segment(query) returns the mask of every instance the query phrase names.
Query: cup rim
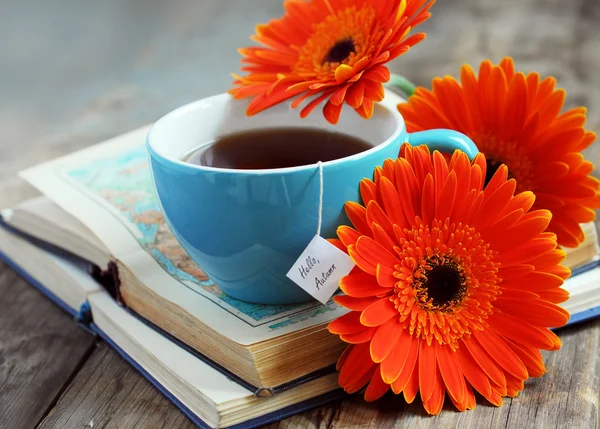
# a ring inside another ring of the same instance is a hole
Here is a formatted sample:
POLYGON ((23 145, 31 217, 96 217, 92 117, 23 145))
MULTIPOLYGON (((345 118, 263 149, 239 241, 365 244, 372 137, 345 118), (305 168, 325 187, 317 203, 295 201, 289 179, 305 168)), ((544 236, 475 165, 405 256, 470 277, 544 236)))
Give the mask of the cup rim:
MULTIPOLYGON (((201 104, 215 99, 226 98, 230 102, 240 102, 227 93, 221 93, 194 101, 177 108, 160 117, 151 127, 146 138, 146 146, 151 156, 179 166, 185 168, 199 171, 251 175, 262 175, 288 173, 310 170, 314 170, 319 163, 307 164, 298 166, 267 169, 237 169, 208 166, 188 163, 181 160, 162 155, 153 145, 152 138, 156 128, 164 122, 193 110, 201 104)), ((384 149, 395 141, 405 130, 404 118, 398 110, 397 105, 405 100, 390 89, 386 89, 385 99, 375 105, 375 107, 380 106, 392 114, 396 119, 396 125, 392 134, 384 141, 367 150, 352 155, 320 163, 324 168, 350 161, 358 160, 384 149)), ((281 103, 291 104, 292 100, 288 100, 281 103)), ((367 120, 360 117, 358 120, 367 120)), ((351 108, 345 105, 344 108, 351 108)))

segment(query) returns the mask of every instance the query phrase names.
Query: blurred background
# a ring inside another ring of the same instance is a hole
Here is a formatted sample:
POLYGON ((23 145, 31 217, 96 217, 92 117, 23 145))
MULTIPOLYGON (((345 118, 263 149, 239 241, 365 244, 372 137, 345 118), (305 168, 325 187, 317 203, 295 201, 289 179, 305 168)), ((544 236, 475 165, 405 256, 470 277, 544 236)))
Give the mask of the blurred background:
MULTIPOLYGON (((176 106, 210 95, 226 91, 232 80, 229 74, 238 71, 240 58, 235 48, 249 45, 255 25, 282 15, 282 0, 65 0, 35 1, 0 0, 0 174, 0 206, 7 206, 28 196, 16 174, 18 170, 100 141, 153 121, 176 106)), ((433 17, 419 29, 428 32, 428 38, 404 56, 390 64, 391 71, 404 75, 417 84, 428 86, 435 75, 457 75, 462 63, 471 63, 476 68, 484 57, 497 62, 505 55, 514 56, 519 70, 540 72, 544 76, 553 75, 567 91, 567 106, 584 105, 588 107, 588 129, 600 131, 600 0, 439 0, 432 10, 433 17)))

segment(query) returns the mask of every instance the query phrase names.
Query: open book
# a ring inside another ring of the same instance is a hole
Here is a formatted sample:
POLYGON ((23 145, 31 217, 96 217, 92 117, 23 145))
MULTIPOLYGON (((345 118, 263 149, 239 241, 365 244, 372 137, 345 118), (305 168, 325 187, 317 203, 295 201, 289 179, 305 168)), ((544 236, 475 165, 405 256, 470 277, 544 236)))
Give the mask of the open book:
POLYGON ((341 397, 344 393, 338 388, 336 373, 331 373, 267 398, 256 397, 253 392, 247 389, 150 328, 117 304, 89 274, 84 264, 62 258, 37 247, 20 237, 0 227, 0 259, 4 259, 23 276, 67 311, 77 317, 88 329, 101 336, 200 427, 229 427, 250 428, 283 418, 341 397))
POLYGON ((269 395, 333 370, 345 344, 326 330, 327 323, 348 312, 330 300, 325 306, 316 301, 297 305, 257 305, 234 299, 224 294, 188 256, 178 243, 165 222, 155 195, 144 144, 148 126, 128 134, 23 172, 22 176, 47 196, 48 200, 41 200, 4 215, 6 223, 84 258, 104 270, 104 280, 115 279, 114 293, 119 303, 154 327, 194 350, 260 395, 269 395))

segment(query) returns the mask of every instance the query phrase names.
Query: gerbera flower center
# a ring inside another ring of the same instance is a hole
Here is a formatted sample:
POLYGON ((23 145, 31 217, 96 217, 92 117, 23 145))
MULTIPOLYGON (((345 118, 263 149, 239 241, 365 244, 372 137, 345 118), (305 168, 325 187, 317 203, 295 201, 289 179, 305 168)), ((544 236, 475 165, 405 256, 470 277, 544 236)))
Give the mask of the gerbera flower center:
POLYGON ((534 190, 535 181, 535 177, 533 169, 533 164, 527 154, 523 146, 514 141, 508 142, 499 139, 495 136, 490 134, 480 134, 472 137, 481 152, 485 154, 487 163, 486 180, 486 184, 489 182, 498 168, 503 164, 507 165, 509 172, 509 178, 514 178, 517 183, 517 193, 529 190, 534 190))
POLYGON ((383 25, 377 21, 377 15, 375 9, 368 4, 358 9, 354 6, 346 8, 326 17, 323 21, 314 25, 312 34, 302 46, 298 47, 298 59, 293 68, 293 74, 307 78, 328 79, 333 77, 338 66, 342 64, 352 66, 360 59, 370 55, 377 48, 379 40, 384 36, 383 25))
POLYGON ((336 63, 341 63, 353 53, 355 52, 355 48, 354 43, 351 39, 347 39, 339 42, 332 47, 323 61, 323 63, 327 62, 336 63))
POLYGON ((451 308, 462 300, 466 292, 466 281, 459 266, 454 260, 437 256, 433 256, 425 261, 418 278, 413 286, 416 291, 416 297, 420 304, 424 309, 431 310, 445 311, 451 308))
POLYGON ((497 274, 499 264, 494 261, 495 254, 477 231, 468 225, 452 223, 449 219, 442 221, 434 219, 429 225, 416 216, 412 229, 404 229, 398 240, 399 244, 396 250, 401 263, 395 266, 394 276, 398 279, 391 298, 400 316, 400 322, 405 322, 410 334, 424 339, 429 343, 435 340, 454 349, 458 346, 458 339, 475 331, 485 329, 487 316, 493 311, 492 302, 497 298, 499 280, 497 274))

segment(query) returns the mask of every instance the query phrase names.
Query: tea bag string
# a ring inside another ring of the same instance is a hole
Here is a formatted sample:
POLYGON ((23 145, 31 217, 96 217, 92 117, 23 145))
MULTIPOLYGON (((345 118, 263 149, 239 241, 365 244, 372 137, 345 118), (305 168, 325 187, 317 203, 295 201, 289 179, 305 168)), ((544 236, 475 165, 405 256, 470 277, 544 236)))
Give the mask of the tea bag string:
POLYGON ((317 234, 319 237, 321 233, 322 221, 323 199, 323 166, 321 161, 317 161, 317 165, 319 173, 319 196, 318 217, 317 234))

